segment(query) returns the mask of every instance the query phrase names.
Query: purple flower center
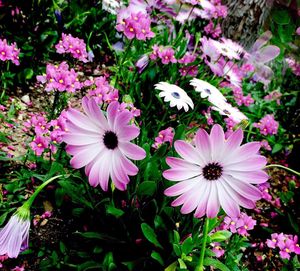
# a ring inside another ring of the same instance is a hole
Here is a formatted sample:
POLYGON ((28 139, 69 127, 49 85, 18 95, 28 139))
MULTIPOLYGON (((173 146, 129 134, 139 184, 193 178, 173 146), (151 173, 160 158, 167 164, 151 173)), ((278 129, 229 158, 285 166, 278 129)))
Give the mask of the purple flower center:
POLYGON ((202 170, 203 175, 205 179, 210 180, 216 180, 220 178, 222 174, 223 170, 223 168, 217 162, 213 162, 206 165, 202 170))
POLYGON ((211 95, 211 91, 210 90, 206 88, 206 89, 203 90, 208 94, 211 95))
POLYGON ((116 134, 114 132, 110 131, 106 131, 103 137, 103 142, 105 146, 109 149, 115 149, 118 145, 118 138, 116 134))
POLYGON ((174 98, 179 99, 180 98, 180 94, 177 92, 172 92, 171 94, 174 98))

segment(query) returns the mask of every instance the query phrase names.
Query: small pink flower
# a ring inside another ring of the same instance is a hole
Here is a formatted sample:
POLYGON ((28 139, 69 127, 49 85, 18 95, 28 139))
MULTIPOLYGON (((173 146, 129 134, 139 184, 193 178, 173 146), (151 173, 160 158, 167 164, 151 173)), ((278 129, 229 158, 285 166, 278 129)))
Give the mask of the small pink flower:
POLYGON ((218 258, 224 255, 225 251, 220 245, 220 243, 216 242, 215 242, 211 244, 213 246, 212 251, 216 254, 214 255, 218 258))
POLYGON ((45 137, 41 136, 37 136, 30 144, 30 146, 37 156, 41 156, 41 155, 47 147, 48 148, 49 143, 49 139, 45 137))
POLYGON ((269 135, 273 135, 277 134, 278 129, 279 125, 279 123, 274 119, 273 115, 267 115, 261 119, 258 123, 254 123, 253 126, 260 129, 260 133, 265 136, 269 134, 269 135))
POLYGON ((155 139, 155 143, 151 146, 157 149, 160 146, 164 143, 167 142, 171 145, 172 145, 173 138, 174 136, 174 132, 173 128, 169 127, 165 129, 160 131, 158 136, 155 139))

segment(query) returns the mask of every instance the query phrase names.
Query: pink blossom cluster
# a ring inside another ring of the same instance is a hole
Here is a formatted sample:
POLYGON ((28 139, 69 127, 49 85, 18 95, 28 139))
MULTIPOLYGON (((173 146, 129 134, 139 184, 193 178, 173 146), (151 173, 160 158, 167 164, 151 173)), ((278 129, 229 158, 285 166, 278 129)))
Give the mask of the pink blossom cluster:
POLYGON ((198 66, 196 65, 189 65, 187 64, 193 63, 196 59, 197 55, 189 51, 185 53, 185 54, 182 58, 178 60, 178 63, 185 65, 179 69, 179 71, 182 76, 186 76, 189 75, 194 77, 197 76, 198 72, 198 66))
POLYGON ((12 43, 11 45, 8 45, 7 41, 5 38, 4 40, 0 39, 0 59, 1 61, 5 61, 9 60, 13 62, 16 65, 20 65, 19 58, 20 49, 18 49, 16 43, 12 43))
POLYGON ((212 247, 212 251, 216 254, 214 255, 218 258, 224 255, 225 251, 221 246, 222 245, 218 242, 212 242, 211 244, 213 248, 212 247))
POLYGON ((300 28, 299 26, 296 30, 296 34, 300 36, 300 28))
POLYGON ((286 60, 293 73, 297 76, 300 76, 300 63, 295 60, 296 59, 289 57, 291 58, 287 58, 286 60))
POLYGON ((261 147, 268 151, 271 151, 272 150, 271 146, 270 146, 268 141, 264 139, 264 140, 261 141, 261 147))
POLYGON ((44 113, 39 113, 37 114, 31 114, 31 118, 23 123, 24 127, 23 130, 25 132, 33 132, 34 136, 33 140, 30 144, 31 149, 34 151, 37 156, 41 156, 44 151, 49 148, 53 154, 57 149, 56 145, 62 142, 62 136, 65 131, 65 118, 63 112, 58 119, 48 122, 44 113))
POLYGON ((89 87, 89 88, 87 96, 92 97, 93 97, 97 104, 107 103, 108 104, 113 101, 117 101, 119 98, 119 94, 118 90, 111 86, 105 76, 99 76, 101 77, 92 78, 91 80, 87 80, 84 82, 84 86, 89 87))
POLYGON ((117 16, 117 24, 116 28, 119 32, 123 32, 126 37, 131 40, 135 38, 139 40, 144 40, 153 38, 155 36, 154 32, 152 32, 150 27, 151 25, 151 21, 150 17, 146 14, 142 12, 136 12, 138 13, 131 12, 129 13, 127 9, 124 9, 119 12, 117 16))
POLYGON ((219 85, 223 87, 228 87, 232 89, 233 93, 233 96, 237 104, 237 105, 241 106, 244 105, 248 107, 249 106, 254 103, 254 99, 252 97, 250 93, 248 95, 244 96, 244 94, 242 88, 238 86, 235 86, 227 82, 224 82, 219 85))
POLYGON ((70 34, 66 35, 67 34, 62 33, 62 38, 59 42, 55 47, 56 48, 56 52, 60 54, 69 53, 75 58, 81 60, 79 61, 88 62, 88 54, 86 50, 86 45, 83 39, 80 39, 76 37, 74 37, 70 34))
POLYGON ((275 90, 273 91, 264 97, 264 100, 269 101, 276 101, 277 104, 280 105, 280 99, 282 95, 279 91, 275 90))
POLYGON ((173 141, 174 135, 174 129, 171 127, 169 127, 165 129, 160 131, 158 135, 155 139, 155 143, 152 146, 153 148, 158 149, 162 144, 168 142, 171 146, 173 141))
POLYGON ((269 192, 270 184, 266 182, 267 183, 260 184, 256 187, 262 192, 262 199, 264 199, 268 202, 270 203, 277 208, 279 208, 281 207, 281 203, 280 198, 273 199, 272 195, 269 192))
POLYGON ((232 118, 225 118, 224 121, 225 121, 227 130, 226 129, 225 135, 227 139, 234 131, 234 127, 239 123, 235 122, 232 118))
POLYGON ((254 227, 256 224, 256 220, 255 220, 250 216, 249 216, 245 213, 241 212, 240 216, 236 218, 232 218, 228 216, 225 217, 223 222, 220 226, 220 229, 224 230, 228 230, 232 232, 233 233, 237 233, 240 235, 245 236, 249 236, 249 235, 248 231, 254 229, 254 227))
POLYGON ((258 123, 254 123, 253 126, 260 129, 260 133, 263 135, 273 135, 277 134, 279 125, 279 123, 275 120, 273 115, 267 115, 261 119, 258 123))
POLYGON ((38 225, 40 221, 51 217, 52 215, 53 214, 49 211, 45 211, 41 216, 37 215, 34 217, 33 221, 33 225, 36 226, 38 225))
POLYGON ((213 21, 210 21, 204 28, 204 30, 207 35, 211 35, 214 38, 218 38, 222 34, 222 30, 220 24, 218 23, 215 25, 213 21))
POLYGON ((175 52, 171 47, 167 47, 155 45, 152 48, 153 50, 149 57, 150 57, 151 60, 161 59, 161 61, 163 64, 176 63, 177 61, 177 59, 175 57, 175 52))
POLYGON ((300 253, 300 248, 298 242, 298 238, 297 236, 289 235, 282 233, 279 234, 275 233, 271 235, 271 239, 267 239, 266 244, 269 248, 276 249, 274 248, 279 248, 279 254, 282 259, 290 259, 290 254, 294 252, 295 254, 299 255, 300 253))
POLYGON ((209 108, 205 111, 206 110, 202 111, 202 113, 205 117, 207 121, 208 126, 209 125, 213 125, 214 123, 214 121, 211 114, 212 108, 213 107, 207 107, 209 108))
POLYGON ((37 80, 42 83, 46 83, 45 91, 49 91, 56 90, 61 92, 66 91, 71 93, 76 91, 77 90, 81 89, 82 85, 79 81, 78 76, 74 69, 69 70, 69 65, 65 62, 63 62, 59 65, 57 65, 47 64, 46 71, 46 75, 43 75, 37 76, 37 80))

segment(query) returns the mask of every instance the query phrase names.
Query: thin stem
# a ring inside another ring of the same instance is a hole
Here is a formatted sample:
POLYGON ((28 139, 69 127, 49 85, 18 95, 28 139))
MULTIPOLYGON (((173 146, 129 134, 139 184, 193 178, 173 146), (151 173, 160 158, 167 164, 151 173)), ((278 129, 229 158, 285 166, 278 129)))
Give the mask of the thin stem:
POLYGON ((205 220, 203 232, 203 240, 201 249, 199 262, 197 266, 196 267, 195 271, 203 271, 204 269, 204 265, 203 265, 205 253, 207 240, 208 232, 209 220, 207 217, 205 220))
POLYGON ((27 201, 24 204, 24 206, 28 207, 28 209, 29 209, 37 196, 41 191, 43 188, 56 179, 61 177, 64 175, 60 175, 53 177, 48 180, 40 185, 27 201))
POLYGON ((291 172, 296 175, 299 176, 300 176, 300 173, 294 170, 284 166, 277 164, 271 164, 264 167, 266 168, 277 167, 283 169, 284 169, 291 172))

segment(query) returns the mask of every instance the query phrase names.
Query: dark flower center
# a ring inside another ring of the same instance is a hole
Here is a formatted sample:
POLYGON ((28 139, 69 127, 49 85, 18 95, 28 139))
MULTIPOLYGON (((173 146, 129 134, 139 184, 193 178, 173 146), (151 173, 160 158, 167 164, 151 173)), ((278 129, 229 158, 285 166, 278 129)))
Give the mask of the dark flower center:
POLYGON ((223 170, 223 169, 218 163, 214 162, 206 165, 202 170, 203 175, 205 179, 210 180, 216 180, 220 178, 222 174, 223 170))
POLYGON ((106 131, 103 137, 103 142, 105 146, 109 149, 115 149, 118 145, 118 138, 116 134, 114 132, 110 131, 106 131))
POLYGON ((208 94, 211 95, 211 91, 210 90, 206 88, 206 89, 203 90, 208 94))
POLYGON ((180 94, 177 92, 172 92, 171 94, 174 98, 179 99, 180 98, 180 94))

